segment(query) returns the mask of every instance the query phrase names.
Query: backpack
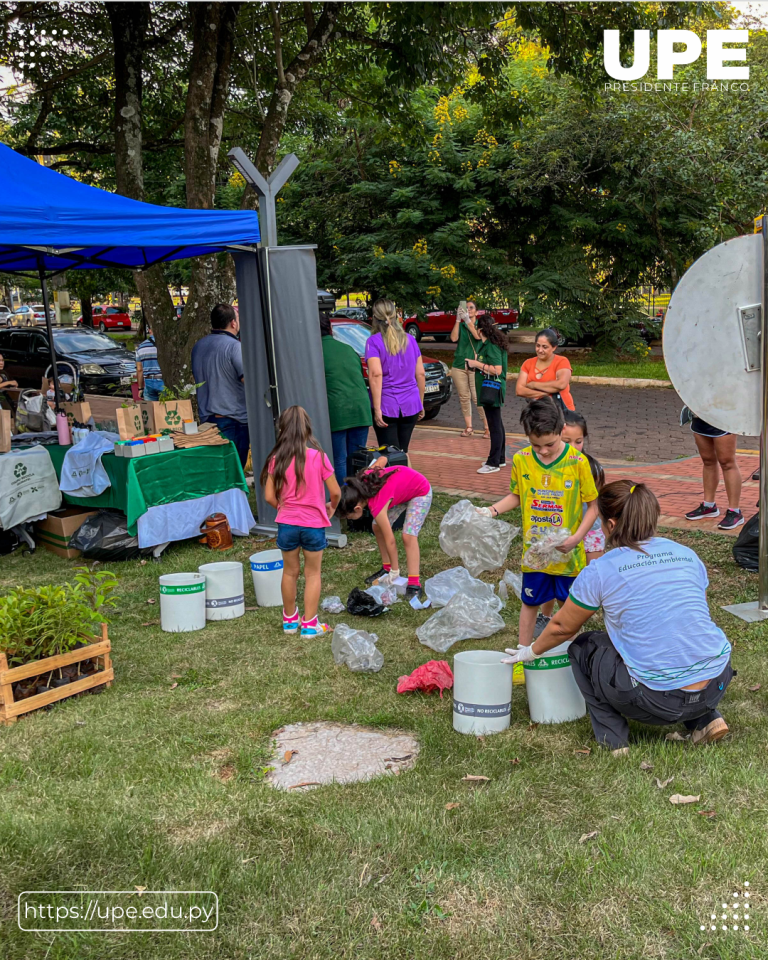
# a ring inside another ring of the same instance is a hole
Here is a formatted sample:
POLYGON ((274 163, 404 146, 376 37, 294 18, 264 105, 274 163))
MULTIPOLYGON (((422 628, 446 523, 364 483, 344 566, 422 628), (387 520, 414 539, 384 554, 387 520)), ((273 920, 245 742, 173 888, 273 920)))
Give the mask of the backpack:
POLYGON ((734 559, 738 565, 747 570, 757 572, 759 568, 759 511, 745 523, 732 549, 734 559))

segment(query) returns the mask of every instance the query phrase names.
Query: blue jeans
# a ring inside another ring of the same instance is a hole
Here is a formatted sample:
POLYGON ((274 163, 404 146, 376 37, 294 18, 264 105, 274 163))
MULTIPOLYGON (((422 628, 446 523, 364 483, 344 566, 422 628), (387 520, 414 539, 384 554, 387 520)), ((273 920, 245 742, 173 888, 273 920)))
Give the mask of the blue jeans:
POLYGON ((292 552, 300 547, 307 551, 314 552, 326 550, 327 545, 325 528, 312 528, 289 524, 277 523, 277 546, 281 551, 292 552))
POLYGON ((345 479, 348 474, 347 463, 348 456, 357 450, 367 446, 369 426, 351 428, 332 432, 333 461, 336 478, 340 486, 344 484, 345 479))
POLYGON ((145 379, 144 383, 143 396, 144 400, 148 402, 158 401, 161 393, 164 388, 164 384, 162 380, 152 379, 145 379))
POLYGON ((207 418, 205 422, 209 422, 215 424, 218 428, 222 436, 234 443, 242 466, 245 467, 248 457, 250 445, 250 439, 248 426, 247 422, 243 423, 231 417, 211 417, 207 418))

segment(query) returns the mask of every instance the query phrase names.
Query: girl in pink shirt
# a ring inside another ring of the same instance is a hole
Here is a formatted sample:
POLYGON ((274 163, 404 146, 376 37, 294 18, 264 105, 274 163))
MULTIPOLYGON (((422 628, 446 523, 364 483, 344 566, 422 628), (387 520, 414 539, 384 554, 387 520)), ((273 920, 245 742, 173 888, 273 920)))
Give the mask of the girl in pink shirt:
POLYGON ((406 515, 403 531, 403 540, 406 556, 408 576, 406 599, 422 596, 419 571, 420 559, 418 536, 431 506, 432 492, 429 482, 422 474, 408 467, 387 468, 387 457, 381 457, 371 467, 348 479, 342 489, 339 516, 354 519, 359 518, 367 504, 373 517, 373 529, 381 555, 382 569, 366 578, 366 583, 394 582, 400 575, 398 550, 391 524, 405 511, 406 515))
POLYGON ((301 406, 291 406, 279 418, 277 442, 267 459, 260 477, 267 502, 277 509, 277 545, 282 552, 283 568, 281 587, 283 602, 283 628, 285 634, 295 634, 299 628, 299 611, 296 603, 298 578, 300 573, 300 549, 304 555, 304 615, 301 619, 301 637, 314 637, 330 631, 329 624, 319 623, 317 614, 321 590, 321 564, 326 542, 325 532, 340 500, 340 491, 332 465, 313 435, 309 416, 301 406), (330 504, 326 505, 325 487, 330 492, 330 504))

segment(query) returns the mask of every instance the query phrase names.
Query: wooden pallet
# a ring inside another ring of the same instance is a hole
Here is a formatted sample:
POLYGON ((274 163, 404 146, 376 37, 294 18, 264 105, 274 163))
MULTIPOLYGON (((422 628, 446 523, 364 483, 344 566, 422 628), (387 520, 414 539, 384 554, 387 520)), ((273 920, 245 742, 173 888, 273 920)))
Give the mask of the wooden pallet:
POLYGON ((16 722, 19 715, 35 710, 93 687, 102 685, 111 686, 114 676, 110 655, 111 644, 107 634, 107 624, 101 623, 101 639, 76 650, 63 654, 39 660, 13 668, 9 668, 6 655, 0 651, 0 723, 8 725, 16 722), (12 686, 15 682, 32 677, 42 675, 59 668, 83 661, 95 658, 100 668, 96 673, 60 687, 53 687, 44 693, 18 701, 14 700, 12 686))

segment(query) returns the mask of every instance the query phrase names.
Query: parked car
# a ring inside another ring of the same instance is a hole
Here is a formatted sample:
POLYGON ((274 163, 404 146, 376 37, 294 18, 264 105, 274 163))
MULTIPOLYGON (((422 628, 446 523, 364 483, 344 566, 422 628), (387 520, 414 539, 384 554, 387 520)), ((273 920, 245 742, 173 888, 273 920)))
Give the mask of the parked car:
MULTIPOLYGON (((103 333, 109 329, 122 329, 131 331, 131 319, 129 314, 125 311, 118 307, 110 306, 93 306, 92 310, 93 322, 93 327, 103 333)), ((76 326, 85 326, 82 314, 76 321, 76 326)))
MULTIPOLYGON (((418 341, 424 336, 433 336, 438 343, 447 341, 456 320, 455 312, 433 310, 426 313, 423 318, 418 315, 413 315, 404 319, 404 329, 418 341)), ((519 324, 519 312, 515 307, 486 311, 479 309, 479 313, 486 312, 490 314, 498 326, 503 330, 516 329, 519 324)))
POLYGON ((0 324, 8 326, 12 326, 12 320, 13 314, 10 308, 4 304, 0 304, 0 324))
MULTIPOLYGON (((22 305, 14 310, 13 315, 18 325, 35 325, 38 321, 38 316, 32 306, 28 305, 22 305)), ((44 324, 46 320, 42 311, 39 315, 39 323, 44 324)))
POLYGON ((368 310, 364 307, 345 307, 337 309, 331 316, 331 319, 350 319, 360 321, 365 323, 369 322, 368 310))
POLYGON ((319 310, 330 314, 336 311, 336 298, 334 294, 324 290, 318 289, 317 292, 318 306, 319 310))
MULTIPOLYGON (((130 394, 130 384, 136 370, 134 355, 112 339, 87 327, 79 328, 56 327, 52 330, 57 359, 74 364, 86 393, 130 394)), ((52 362, 47 330, 13 328, 0 331, 0 352, 5 360, 4 374, 10 379, 15 379, 21 387, 40 387, 44 372, 52 362)))
MULTIPOLYGON (((451 397, 452 383, 447 365, 431 358, 422 356, 426 379, 424 401, 425 419, 430 420, 437 416, 442 405, 451 397)), ((331 317, 331 326, 334 337, 354 348, 360 358, 364 377, 367 385, 368 381, 367 363, 364 357, 366 342, 373 332, 369 324, 355 320, 331 317)))

